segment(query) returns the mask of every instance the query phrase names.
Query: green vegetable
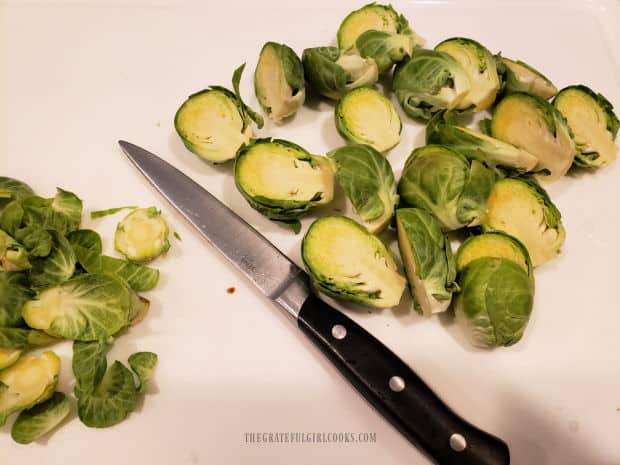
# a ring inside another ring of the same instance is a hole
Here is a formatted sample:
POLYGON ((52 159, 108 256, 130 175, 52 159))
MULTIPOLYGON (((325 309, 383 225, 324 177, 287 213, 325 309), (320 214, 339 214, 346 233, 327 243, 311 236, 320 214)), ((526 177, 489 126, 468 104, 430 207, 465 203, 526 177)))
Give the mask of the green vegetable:
POLYGON ((261 50, 254 76, 254 85, 257 98, 264 112, 272 119, 277 122, 295 113, 303 105, 305 98, 305 91, 304 70, 300 59, 291 48, 284 44, 279 44, 272 42, 266 42, 261 50))
POLYGON ((496 61, 499 60, 498 65, 502 68, 503 90, 506 94, 517 92, 525 92, 537 96, 546 100, 556 95, 557 89, 550 80, 534 68, 523 62, 509 59, 500 55, 496 57, 496 61))
POLYGON ((91 219, 95 219, 104 217, 106 216, 115 214, 123 210, 128 209, 134 209, 139 208, 136 206, 125 206, 121 207, 117 207, 103 210, 95 211, 91 211, 90 215, 91 219))
POLYGON ((36 196, 28 197, 21 201, 21 205, 24 211, 24 222, 27 226, 33 224, 44 229, 54 229, 63 235, 79 228, 81 220, 82 208, 82 201, 73 193, 57 188, 57 195, 53 198, 47 199, 36 196))
POLYGON ((55 343, 59 341, 58 339, 50 336, 44 332, 30 329, 4 327, 0 327, 0 348, 5 349, 13 349, 24 350, 39 346, 43 346, 55 343))
POLYGON ((378 79, 378 70, 377 63, 371 58, 363 58, 356 54, 345 54, 335 47, 318 47, 305 49, 302 55, 302 62, 306 80, 316 92, 326 97, 337 100, 350 90, 355 88, 373 85, 378 79))
POLYGON ((516 147, 510 144, 465 127, 462 127, 452 123, 450 114, 441 111, 435 115, 429 123, 426 129, 426 144, 441 144, 449 147, 465 155, 468 159, 481 161, 490 166, 498 165, 511 168, 521 172, 533 171, 538 162, 538 158, 525 150, 516 147))
POLYGON ((107 369, 107 363, 106 354, 111 345, 104 339, 101 340, 88 342, 76 341, 73 344, 72 370, 76 379, 75 394, 78 398, 84 395, 92 394, 103 378, 107 369))
POLYGON ((178 110, 175 116, 175 128, 187 149, 206 160, 215 163, 220 163, 233 159, 238 149, 252 138, 251 121, 255 122, 260 130, 263 125, 263 119, 242 101, 239 90, 239 85, 245 63, 235 70, 232 81, 235 93, 223 87, 213 86, 190 95, 178 110))
POLYGON ((533 266, 537 266, 557 256, 564 241, 566 233, 561 220, 561 214, 542 187, 532 181, 521 179, 506 178, 497 182, 490 193, 487 205, 487 215, 482 226, 485 231, 501 231, 514 237, 523 243, 530 255, 533 266))
POLYGON ((0 370, 4 369, 16 363, 22 353, 22 351, 18 349, 10 349, 0 348, 0 370))
POLYGON ((257 139, 240 150, 235 165, 235 183, 240 192, 252 207, 270 219, 287 223, 298 233, 300 226, 298 218, 312 208, 329 203, 333 198, 333 173, 327 158, 313 155, 294 143, 279 139, 257 139))
POLYGON ((95 273, 102 271, 102 243, 100 235, 96 231, 85 229, 79 229, 68 234, 67 239, 76 257, 77 261, 86 272, 95 273))
POLYGON ((0 176, 0 213, 2 212, 4 207, 13 200, 19 201, 28 197, 35 195, 32 189, 26 184, 19 180, 4 176, 0 176))
POLYGON ((521 340, 529 319, 533 303, 533 290, 531 281, 526 272, 517 264, 511 260, 491 257, 483 257, 470 262, 458 275, 458 281, 461 291, 456 297, 455 306, 456 321, 475 346, 484 347, 509 346, 521 340))
POLYGON ((349 300, 380 308, 395 306, 399 303, 406 284, 405 279, 399 274, 393 257, 381 240, 351 219, 340 216, 327 216, 316 220, 309 228, 302 242, 302 258, 314 285, 317 289, 334 298, 349 300))
POLYGON ((36 300, 32 300, 26 303, 22 310, 23 318, 31 328, 40 329, 53 336, 74 340, 89 341, 97 340, 111 336, 127 325, 131 302, 128 288, 119 280, 108 275, 92 274, 83 274, 60 285, 46 289, 39 294, 36 300))
POLYGON ((442 232, 440 223, 431 214, 424 210, 416 208, 397 209, 396 219, 399 247, 406 271, 408 281, 415 309, 420 313, 427 315, 447 310, 450 304, 453 292, 458 289, 455 281, 456 275, 454 260, 448 238, 442 232))
POLYGON ((178 241, 182 241, 182 239, 178 232, 174 230, 173 235, 178 241))
POLYGON ((555 180, 564 175, 572 165, 576 152, 575 144, 571 136, 571 131, 561 113, 545 100, 539 97, 517 91, 508 95, 501 100, 495 108, 491 125, 492 133, 494 137, 527 151, 532 154, 538 159, 537 170, 545 170, 544 178, 550 181, 555 180))
POLYGON ((496 177, 495 172, 476 160, 470 162, 460 153, 439 145, 428 145, 414 150, 406 161, 398 187, 401 200, 407 205, 424 209, 434 214, 441 224, 444 230, 452 230, 467 226, 478 226, 484 219, 487 199, 496 177))
POLYGON ((0 327, 9 327, 20 326, 22 322, 21 310, 24 304, 30 300, 34 294, 30 289, 28 279, 26 274, 22 272, 10 272, 0 271, 0 327))
POLYGON ((383 230, 389 223, 393 215, 395 206, 399 202, 394 177, 391 166, 384 156, 368 145, 351 145, 339 148, 327 154, 332 163, 338 183, 344 191, 367 230, 372 233, 377 233, 383 230))
POLYGON ((115 275, 123 279, 129 286, 133 290, 137 292, 147 291, 152 289, 157 285, 160 275, 159 270, 125 260, 107 256, 101 256, 101 272, 115 275))
POLYGON ((467 265, 478 258, 489 257, 501 258, 511 260, 520 266, 529 276, 533 278, 533 268, 529 254, 525 246, 517 239, 509 235, 502 232, 488 232, 478 235, 469 237, 460 246, 456 255, 456 268, 459 272, 464 269, 467 265))
POLYGON ((26 248, 30 257, 47 257, 51 252, 54 245, 54 239, 49 231, 39 226, 33 224, 17 230, 14 237, 19 242, 26 248))
POLYGON ((20 201, 14 200, 5 204, 4 208, 0 210, 0 228, 10 235, 15 236, 22 224, 24 215, 24 211, 21 205, 20 201))
POLYGON ((399 64, 396 68, 392 86, 396 96, 403 110, 412 117, 429 120, 433 114, 443 109, 453 109, 458 108, 462 100, 471 88, 467 75, 460 64, 447 53, 437 51, 420 49, 416 51, 410 59, 399 64))
POLYGON ((55 392, 48 400, 20 413, 12 427, 11 434, 12 438, 18 443, 23 444, 28 444, 45 435, 59 425, 68 415, 71 409, 71 402, 67 396, 60 392, 55 392))
POLYGON ((170 246, 168 239, 169 228, 167 223, 158 209, 154 207, 136 209, 129 213, 117 226, 114 245, 116 250, 124 255, 129 260, 137 262, 144 262, 149 261, 166 252, 170 246))
POLYGON ((29 274, 29 279, 32 287, 37 288, 42 288, 62 283, 71 278, 75 271, 77 259, 72 247, 66 238, 62 234, 55 230, 50 230, 47 232, 51 235, 53 242, 53 247, 49 255, 44 258, 39 258, 32 260, 32 267, 29 274))
POLYGON ((146 391, 148 382, 152 379, 155 368, 157 364, 158 358, 157 354, 150 352, 137 352, 128 357, 128 362, 132 370, 135 372, 139 379, 138 392, 143 393, 146 391))
POLYGON ((399 115, 390 100, 377 90, 367 87, 361 87, 348 92, 339 100, 335 110, 336 125, 340 133, 348 140, 353 143, 369 145, 380 152, 385 152, 397 145, 400 141, 400 136, 402 125, 399 115))
POLYGON ((31 268, 26 249, 7 233, 0 229, 0 270, 9 271, 23 271, 31 268))
POLYGON ((612 162, 617 157, 618 147, 614 142, 620 127, 620 121, 614 112, 612 104, 602 95, 596 93, 586 86, 579 85, 563 88, 553 101, 553 106, 565 117, 573 135, 577 151, 574 162, 575 165, 588 168, 596 168, 605 166, 612 162))

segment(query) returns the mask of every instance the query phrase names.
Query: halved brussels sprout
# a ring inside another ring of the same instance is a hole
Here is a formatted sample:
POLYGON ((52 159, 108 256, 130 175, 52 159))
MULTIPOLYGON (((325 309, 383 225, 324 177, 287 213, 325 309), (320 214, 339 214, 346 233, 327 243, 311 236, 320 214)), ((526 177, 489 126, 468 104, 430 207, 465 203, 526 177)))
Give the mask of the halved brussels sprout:
POLYGON ((398 191, 403 202, 407 205, 424 209, 434 214, 441 224, 444 230, 454 230, 462 227, 480 225, 484 218, 487 199, 496 177, 495 172, 474 159, 471 163, 462 155, 446 147, 438 145, 428 145, 414 150, 405 163, 398 187, 398 191))
POLYGON ((469 237, 462 243, 457 252, 456 257, 456 268, 457 272, 461 271, 471 262, 479 258, 488 257, 503 258, 513 261, 526 271, 528 275, 533 278, 533 268, 529 254, 525 246, 517 239, 503 232, 488 232, 478 235, 469 237))
POLYGON ((21 309, 26 302, 32 298, 34 294, 30 287, 27 275, 23 272, 10 272, 0 271, 0 327, 13 327, 23 324, 21 313, 21 309))
POLYGON ((602 95, 594 92, 588 87, 580 85, 563 88, 553 101, 553 106, 566 118, 568 125, 572 131, 577 150, 574 163, 579 166, 593 168, 606 166, 616 158, 619 148, 614 142, 620 127, 620 122, 614 112, 612 104, 602 95))
POLYGON ((451 123, 449 113, 441 112, 436 114, 428 124, 426 130, 426 144, 441 144, 449 147, 465 155, 468 159, 481 161, 490 166, 498 165, 513 168, 521 172, 527 172, 533 170, 538 162, 538 158, 531 153, 495 138, 465 127, 459 126, 451 123))
POLYGON ((318 47, 305 49, 302 55, 302 62, 306 79, 315 91, 326 97, 337 100, 348 91, 355 88, 372 85, 378 80, 378 70, 377 63, 371 58, 363 58, 356 54, 345 54, 335 47, 318 47))
POLYGON ((402 125, 399 115, 391 101, 375 89, 367 87, 362 87, 350 91, 341 98, 335 108, 336 125, 341 134, 348 140, 354 143, 369 145, 380 152, 385 152, 397 145, 400 141, 400 136, 402 125))
POLYGON ((355 44, 360 35, 369 30, 375 30, 393 33, 397 33, 399 28, 399 14, 389 5, 384 5, 371 3, 349 13, 344 19, 340 25, 337 34, 338 47, 343 50, 351 49, 355 44))
POLYGON ((18 417, 14 423, 11 430, 11 436, 17 443, 24 444, 28 444, 48 433, 60 424, 67 416, 70 412, 71 408, 71 402, 65 394, 60 392, 55 392, 49 399, 42 403, 36 405, 30 409, 21 411, 18 417))
POLYGON ((0 270, 9 271, 23 271, 31 268, 31 265, 28 259, 28 255, 24 247, 16 241, 7 233, 0 229, 0 270))
POLYGON ((410 59, 398 65, 394 73, 393 90, 403 110, 410 116, 428 120, 437 112, 443 109, 453 109, 458 107, 461 101, 471 88, 467 75, 459 63, 453 57, 446 53, 437 51, 420 49, 416 51, 410 59))
POLYGON ((177 111, 174 122, 176 130, 186 147, 192 152, 206 160, 215 163, 222 163, 234 158, 238 149, 244 144, 248 142, 252 136, 251 122, 254 121, 259 129, 263 127, 263 119, 243 102, 238 89, 245 63, 235 70, 232 80, 234 93, 224 87, 213 86, 190 95, 177 111))
POLYGON ((456 321, 469 338, 473 345, 487 348, 513 345, 521 339, 530 317, 533 304, 533 287, 527 273, 517 264, 511 260, 492 257, 484 257, 471 261, 458 275, 458 283, 461 289, 455 300, 455 309, 456 321))
POLYGON ((383 230, 389 223, 393 215, 395 206, 398 202, 398 196, 396 192, 396 184, 391 166, 384 156, 368 145, 350 145, 334 150, 327 154, 333 165, 337 181, 351 202, 363 225, 372 233, 377 233, 383 230))
POLYGON ((410 291, 413 299, 414 307, 419 313, 426 315, 445 311, 449 306, 452 298, 452 294, 457 288, 455 280, 456 274, 454 261, 449 240, 443 233, 440 224, 433 215, 424 210, 416 208, 397 209, 396 216, 399 249, 405 266, 410 291))
POLYGON ((46 289, 39 294, 36 300, 32 300, 26 303, 22 310, 23 318, 31 328, 43 330, 50 335, 74 340, 89 341, 97 340, 111 336, 127 325, 131 302, 128 288, 119 280, 108 275, 90 274, 83 274, 58 286, 46 289))
POLYGON ((270 219, 287 223, 298 233, 300 227, 299 217, 313 207, 329 203, 333 198, 334 175, 327 158, 313 155, 294 143, 279 139, 256 139, 241 149, 235 162, 235 182, 239 190, 252 207, 270 219))
POLYGON ((52 395, 57 384, 60 367, 60 360, 54 352, 46 351, 37 357, 29 355, 23 356, 14 364, 0 372, 0 426, 4 425, 8 417, 14 413, 29 408, 38 403, 45 401, 52 395))
POLYGON ((542 98, 547 100, 557 94, 557 89, 550 80, 537 70, 522 61, 515 61, 500 55, 496 57, 499 61, 497 65, 502 67, 503 91, 507 94, 515 92, 525 92, 542 98))
POLYGON ((311 225, 302 242, 302 258, 316 288, 331 297, 353 301, 380 308, 391 307, 398 305, 406 285, 406 280, 399 274, 393 257, 382 241, 350 218, 339 216, 319 218, 311 225))
POLYGON ((34 195, 34 191, 26 184, 16 179, 4 176, 0 176, 0 213, 7 204, 14 200, 18 201, 34 195))
POLYGON ((116 227, 114 246, 116 250, 124 255, 128 260, 138 262, 144 262, 152 260, 165 252, 171 247, 168 238, 169 230, 168 225, 161 213, 156 207, 143 208, 136 209, 129 213, 116 227))
POLYGON ((0 348, 0 370, 8 367, 14 364, 18 360, 21 355, 22 351, 17 349, 0 348))
POLYGON ((489 108, 493 103, 500 88, 500 82, 496 67, 495 59, 486 47, 474 40, 458 37, 445 40, 436 46, 435 50, 447 53, 457 60, 467 74, 471 87, 460 102, 457 108, 463 110, 470 110, 476 112, 489 108))
POLYGON ((279 123, 285 117, 293 115, 303 105, 305 98, 305 91, 304 70, 300 59, 291 48, 284 44, 279 44, 272 42, 266 42, 262 48, 254 75, 254 82, 255 92, 260 105, 268 117, 279 123))
POLYGON ((544 99, 522 92, 516 92, 506 96, 495 107, 491 124, 491 130, 494 137, 527 151, 532 154, 538 159, 537 170, 545 170, 538 175, 542 179, 550 181, 558 179, 566 173, 572 164, 576 153, 575 143, 572 138, 570 129, 561 113, 544 99))
POLYGON ((506 178, 497 182, 493 188, 488 199, 486 217, 482 226, 485 231, 502 231, 516 238, 527 248, 534 267, 539 265, 557 256, 564 241, 566 233, 561 220, 561 214, 544 190, 534 182, 529 180, 512 178, 506 178))

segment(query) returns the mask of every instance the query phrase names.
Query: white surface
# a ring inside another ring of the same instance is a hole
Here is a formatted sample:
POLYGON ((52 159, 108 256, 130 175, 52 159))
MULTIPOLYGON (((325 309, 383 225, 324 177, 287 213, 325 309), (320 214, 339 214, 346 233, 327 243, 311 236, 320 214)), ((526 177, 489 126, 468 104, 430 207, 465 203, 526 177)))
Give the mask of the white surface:
MULTIPOLYGON (((341 18, 364 2, 215 1, 16 1, 0 2, 0 173, 26 180, 41 194, 51 196, 56 185, 77 192, 90 210, 129 204, 160 205, 183 240, 175 241, 168 256, 154 263, 162 269, 161 285, 149 295, 153 309, 146 320, 117 341, 109 357, 124 360, 133 350, 152 350, 160 355, 155 387, 141 409, 123 423, 107 430, 88 430, 75 417, 47 439, 26 447, 12 442, 7 427, 0 429, 0 462, 14 465, 245 464, 428 464, 427 460, 376 413, 278 310, 251 288, 168 207, 122 155, 115 141, 122 137, 153 150, 188 173, 252 223, 298 263, 300 238, 253 212, 237 192, 228 168, 213 168, 186 151, 173 130, 173 113, 188 94, 212 84, 229 85, 233 69, 243 61, 249 62, 241 93, 256 107, 250 78, 263 41, 284 41, 300 53, 304 48, 332 43, 341 18), (375 444, 245 444, 244 432, 376 432, 375 444), (232 296, 225 292, 230 285, 238 289, 232 296)), ((406 360, 459 414, 510 443, 513 465, 620 465, 620 307, 618 297, 620 162, 598 173, 566 178, 548 187, 561 211, 568 234, 562 257, 537 270, 537 293, 533 317, 522 342, 515 347, 487 352, 473 350, 461 340, 455 328, 441 318, 422 319, 403 306, 381 312, 347 312, 406 360)), ((560 87, 580 82, 602 92, 620 109, 620 14, 618 1, 571 1, 547 2, 393 2, 431 46, 446 37, 460 35, 474 37, 489 47, 538 67, 560 87)), ((259 134, 286 137, 319 154, 344 143, 334 128, 331 103, 301 109, 296 118, 280 128, 268 124, 259 134)), ((423 143, 422 126, 405 117, 402 143, 388 155, 398 172, 412 148, 423 143)), ((85 224, 101 232, 109 252, 117 216, 91 222, 85 214, 85 224)), ((70 345, 61 347, 63 366, 61 388, 70 391, 70 345)))

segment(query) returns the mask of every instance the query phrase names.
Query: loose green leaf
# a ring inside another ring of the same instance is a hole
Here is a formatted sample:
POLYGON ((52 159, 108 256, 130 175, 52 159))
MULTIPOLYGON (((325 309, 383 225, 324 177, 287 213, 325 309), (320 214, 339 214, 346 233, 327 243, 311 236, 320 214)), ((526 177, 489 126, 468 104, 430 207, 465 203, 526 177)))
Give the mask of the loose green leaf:
POLYGON ((92 394, 103 378, 107 368, 107 362, 106 355, 111 345, 104 339, 97 341, 86 342, 76 341, 73 344, 73 350, 72 369, 76 379, 75 392, 77 397, 92 394))
POLYGON ((0 327, 12 327, 21 325, 23 322, 21 314, 21 310, 24 304, 33 298, 34 294, 30 289, 28 279, 26 274, 22 272, 10 272, 0 271, 0 327))
POLYGON ((128 357, 128 362, 132 370, 135 372, 139 379, 138 392, 142 393, 146 392, 147 384, 152 378, 158 359, 157 354, 150 352, 137 352, 128 357))
POLYGON ((173 235, 178 241, 182 241, 181 237, 178 232, 175 231, 174 230, 173 235))
POLYGON ((79 264, 89 273, 96 273, 102 271, 101 257, 102 253, 102 243, 100 235, 96 231, 85 229, 81 229, 72 232, 67 235, 67 239, 73 250, 79 264))
POLYGON ((41 331, 21 328, 0 327, 0 349, 10 349, 23 350, 39 346, 43 346, 55 343, 60 340, 41 331))
POLYGON ((11 434, 12 438, 18 443, 23 444, 28 444, 45 435, 59 425, 67 416, 71 409, 71 400, 63 393, 59 392, 55 392, 48 400, 20 413, 12 427, 11 434))
POLYGON ((4 207, 13 200, 19 201, 23 199, 34 195, 33 190, 26 184, 18 180, 8 177, 0 176, 0 212, 2 212, 4 207))
POLYGON ((101 272, 113 274, 123 279, 134 291, 139 292, 147 291, 153 289, 157 284, 159 277, 159 270, 143 265, 104 255, 101 258, 101 272))
POLYGON ((15 237, 16 233, 22 224, 24 215, 24 211, 19 201, 12 201, 6 204, 0 212, 0 228, 11 235, 15 237))
POLYGON ((0 229, 0 269, 6 271, 21 271, 29 269, 31 267, 26 249, 8 234, 0 229))
POLYGON ((14 237, 26 248, 31 257, 47 257, 51 252, 54 245, 54 239, 49 231, 36 224, 33 224, 17 230, 14 237))
POLYGON ((51 199, 46 199, 36 196, 26 198, 22 202, 22 206, 24 210, 24 220, 27 225, 35 224, 47 229, 54 229, 62 234, 66 234, 71 231, 78 229, 81 221, 82 205, 82 201, 73 193, 57 188, 57 193, 55 197, 51 199))
POLYGON ((125 206, 121 207, 117 207, 103 210, 94 211, 91 211, 90 215, 91 219, 95 219, 104 217, 106 216, 115 214, 123 210, 128 209, 135 209, 139 207, 137 206, 125 206))
POLYGON ((240 83, 243 72, 246 64, 244 63, 235 70, 233 74, 232 81, 233 86, 235 95, 236 95, 241 114, 244 115, 244 119, 249 125, 249 120, 254 121, 259 129, 263 128, 264 122, 262 116, 245 104, 241 96, 239 88, 240 83))
POLYGON ((32 268, 29 275, 31 285, 35 288, 42 288, 62 283, 68 280, 74 275, 77 259, 72 247, 64 236, 56 230, 47 230, 53 241, 53 247, 49 255, 43 258, 39 258, 32 261, 32 268))

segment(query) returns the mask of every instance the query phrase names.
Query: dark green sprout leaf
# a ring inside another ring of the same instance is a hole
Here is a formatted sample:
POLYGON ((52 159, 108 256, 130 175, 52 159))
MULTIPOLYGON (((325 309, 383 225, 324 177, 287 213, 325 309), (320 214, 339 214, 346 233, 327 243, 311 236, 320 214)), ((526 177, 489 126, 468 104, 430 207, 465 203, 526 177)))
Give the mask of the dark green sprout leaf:
POLYGON ((8 234, 0 229, 0 270, 9 271, 21 271, 29 269, 31 267, 26 249, 8 234))
POLYGON ((101 258, 101 272, 113 274, 126 281, 130 288, 137 292, 147 291, 153 289, 157 284, 159 277, 159 270, 143 265, 104 255, 101 258))
POLYGON ((136 206, 121 206, 123 207, 118 207, 102 210, 95 211, 91 211, 90 215, 91 219, 95 219, 104 217, 106 216, 115 214, 123 210, 128 209, 134 209, 139 208, 136 206))
POLYGON ((263 128, 264 122, 262 116, 253 110, 248 106, 244 102, 242 98, 240 93, 239 86, 243 72, 245 67, 245 62, 233 72, 232 82, 235 94, 237 99, 240 112, 243 116, 244 121, 246 121, 248 125, 250 120, 254 121, 259 129, 263 128))
POLYGON ((72 369, 76 380, 75 393, 78 398, 84 395, 92 394, 103 378, 107 368, 107 362, 106 355, 111 345, 105 340, 87 342, 75 341, 73 344, 73 350, 72 369))
POLYGON ((54 229, 63 234, 78 229, 81 221, 82 205, 82 201, 73 193, 57 188, 57 193, 55 197, 51 199, 46 199, 35 196, 27 198, 22 201, 22 205, 25 214, 24 219, 25 223, 29 225, 35 224, 45 229, 54 229))
POLYGON ((79 264, 89 273, 96 273, 102 271, 101 259, 102 251, 102 243, 100 235, 96 231, 85 229, 81 229, 72 232, 67 235, 67 239, 73 250, 79 264))
POLYGON ((0 228, 11 235, 15 236, 23 221, 24 211, 19 201, 13 201, 8 203, 0 213, 0 228))
POLYGON ((54 239, 50 231, 42 228, 41 226, 33 224, 17 230, 14 237, 26 248, 31 257, 47 257, 51 252, 54 245, 54 239))
POLYGON ((0 327, 12 327, 21 325, 23 322, 21 314, 21 309, 26 302, 33 298, 34 294, 30 289, 28 279, 26 274, 22 272, 10 272, 0 271, 0 327))
POLYGON ((12 349, 21 350, 28 349, 33 347, 49 345, 60 341, 59 340, 41 331, 21 328, 0 327, 0 349, 12 349))
POLYGON ((158 358, 157 354, 150 352, 137 352, 128 357, 128 363, 139 379, 138 392, 143 393, 146 391, 147 383, 152 379, 155 368, 157 364, 158 358))
POLYGON ((492 120, 489 118, 485 118, 479 121, 479 128, 481 132, 482 133, 488 136, 492 137, 491 122, 492 120))
POLYGON ((55 392, 48 400, 20 413, 12 427, 11 434, 12 438, 18 443, 23 444, 28 444, 43 436, 52 430, 62 422, 67 416, 71 409, 71 400, 63 393, 59 392, 55 392))
POLYGON ((29 277, 32 287, 37 288, 43 288, 62 283, 70 279, 74 274, 77 261, 76 256, 69 242, 62 234, 55 230, 47 230, 53 240, 54 245, 49 255, 43 258, 39 258, 32 261, 32 267, 30 271, 29 277))
POLYGON ((413 53, 414 44, 413 37, 409 35, 399 34, 375 30, 368 30, 360 35, 356 42, 356 47, 361 57, 365 58, 369 57, 375 60, 377 64, 379 73, 383 73, 391 69, 393 65, 402 61, 413 53))
POLYGON ((3 208, 9 203, 14 200, 19 201, 28 197, 35 195, 32 189, 26 184, 18 180, 12 178, 0 176, 0 212, 2 212, 3 208))

